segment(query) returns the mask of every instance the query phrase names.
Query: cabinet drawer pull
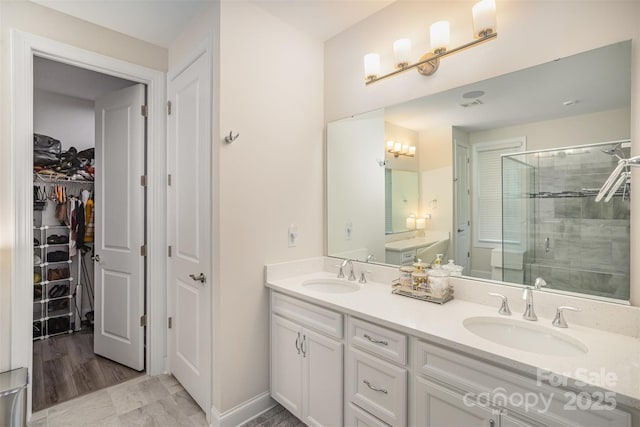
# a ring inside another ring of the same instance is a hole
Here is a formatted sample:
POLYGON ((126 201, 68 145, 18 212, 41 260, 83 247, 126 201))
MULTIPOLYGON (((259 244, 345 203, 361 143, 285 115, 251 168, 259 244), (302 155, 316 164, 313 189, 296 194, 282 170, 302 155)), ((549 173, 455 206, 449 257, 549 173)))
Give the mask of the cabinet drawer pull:
POLYGON ((388 394, 388 392, 386 389, 378 388, 372 385, 371 384, 367 379, 363 380, 363 383, 368 386, 371 390, 378 392, 385 393, 383 394, 388 394))
POLYGON ((367 334, 364 334, 364 338, 365 338, 371 342, 377 344, 381 344, 387 346, 388 346, 388 342, 387 341, 379 340, 373 338, 367 334))
POLYGON ((303 337, 300 343, 300 348, 302 352, 303 357, 306 357, 307 352, 306 345, 306 335, 303 335, 303 337))
POLYGON ((495 427, 495 421, 492 419, 490 419, 489 422, 489 427, 495 427))
POLYGON ((298 332, 297 337, 295 342, 295 346, 298 354, 300 354, 301 349, 300 348, 300 332, 298 332))

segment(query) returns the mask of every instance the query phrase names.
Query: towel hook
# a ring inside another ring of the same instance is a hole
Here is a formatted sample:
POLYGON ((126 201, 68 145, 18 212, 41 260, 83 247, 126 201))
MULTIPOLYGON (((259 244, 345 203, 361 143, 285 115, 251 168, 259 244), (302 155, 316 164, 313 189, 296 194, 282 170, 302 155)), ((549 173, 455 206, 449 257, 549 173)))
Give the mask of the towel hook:
POLYGON ((239 133, 235 133, 237 134, 234 136, 232 131, 230 131, 228 135, 224 137, 225 142, 229 144, 233 142, 239 137, 239 133))

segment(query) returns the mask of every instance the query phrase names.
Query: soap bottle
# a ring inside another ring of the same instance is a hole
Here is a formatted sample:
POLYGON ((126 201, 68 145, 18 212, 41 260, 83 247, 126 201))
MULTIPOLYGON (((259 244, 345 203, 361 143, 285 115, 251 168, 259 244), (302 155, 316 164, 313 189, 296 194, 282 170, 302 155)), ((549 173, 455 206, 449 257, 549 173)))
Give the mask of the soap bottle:
POLYGON ((434 268, 441 268, 443 258, 443 254, 437 254, 433 264, 434 264, 434 268))

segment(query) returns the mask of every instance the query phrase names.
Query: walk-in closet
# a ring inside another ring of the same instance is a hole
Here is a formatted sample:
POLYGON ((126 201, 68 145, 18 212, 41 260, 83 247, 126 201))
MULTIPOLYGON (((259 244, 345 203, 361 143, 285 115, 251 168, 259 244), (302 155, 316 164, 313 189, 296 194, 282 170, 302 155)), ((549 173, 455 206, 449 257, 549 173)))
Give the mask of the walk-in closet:
MULTIPOLYGON (((89 392, 127 380, 144 372, 144 365, 125 366, 125 362, 96 351, 94 331, 96 312, 115 310, 128 301, 108 297, 96 298, 96 279, 105 280, 105 268, 94 267, 101 261, 94 247, 97 225, 106 233, 116 236, 132 231, 120 229, 118 223, 103 217, 102 224, 96 224, 96 209, 104 211, 110 192, 128 191, 122 182, 108 177, 119 175, 117 162, 129 162, 128 153, 107 145, 96 147, 96 100, 115 92, 134 86, 133 82, 42 58, 34 57, 34 101, 33 118, 34 140, 33 179, 33 257, 33 410, 38 411, 89 392), (96 163, 96 150, 101 147, 103 157, 109 159, 112 169, 109 176, 96 163), (96 182, 103 178, 102 193, 96 190, 96 182)), ((118 313, 107 316, 103 312, 101 330, 125 328, 129 325, 110 326, 104 319, 125 317, 118 313)), ((127 333, 113 337, 125 342, 127 333)), ((144 284, 143 275, 139 280, 144 284)), ((101 129, 103 134, 109 130, 101 129)))

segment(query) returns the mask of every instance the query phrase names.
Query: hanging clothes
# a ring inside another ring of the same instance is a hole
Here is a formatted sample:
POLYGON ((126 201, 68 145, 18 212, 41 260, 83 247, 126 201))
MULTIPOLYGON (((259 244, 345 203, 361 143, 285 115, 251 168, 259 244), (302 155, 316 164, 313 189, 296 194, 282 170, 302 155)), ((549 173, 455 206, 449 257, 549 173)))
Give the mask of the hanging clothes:
POLYGON ((94 238, 94 202, 92 198, 89 198, 85 205, 85 219, 86 229, 85 233, 84 242, 88 243, 89 242, 93 242, 94 238))

